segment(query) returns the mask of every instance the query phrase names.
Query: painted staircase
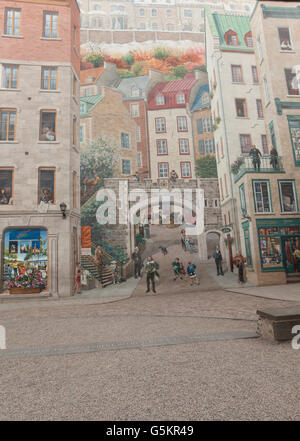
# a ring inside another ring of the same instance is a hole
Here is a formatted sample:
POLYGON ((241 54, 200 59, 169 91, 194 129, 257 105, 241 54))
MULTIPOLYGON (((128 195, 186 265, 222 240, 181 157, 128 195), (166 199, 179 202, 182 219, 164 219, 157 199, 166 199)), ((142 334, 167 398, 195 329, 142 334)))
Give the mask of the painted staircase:
POLYGON ((102 285, 102 287, 104 287, 111 284, 112 282, 112 273, 109 267, 105 265, 102 265, 100 272, 98 266, 95 262, 93 256, 86 255, 82 255, 81 258, 81 263, 82 267, 88 271, 89 271, 93 278, 99 281, 102 285))

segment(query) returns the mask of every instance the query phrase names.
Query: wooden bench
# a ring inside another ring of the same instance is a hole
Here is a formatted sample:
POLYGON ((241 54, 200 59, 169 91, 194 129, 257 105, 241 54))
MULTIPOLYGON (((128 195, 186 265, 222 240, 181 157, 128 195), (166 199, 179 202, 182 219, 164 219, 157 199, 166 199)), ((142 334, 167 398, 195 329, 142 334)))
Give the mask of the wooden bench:
POLYGON ((290 340, 296 335, 292 333, 292 328, 296 325, 300 325, 300 306, 293 306, 295 307, 279 308, 261 310, 257 310, 258 319, 257 326, 257 334, 268 340, 281 342, 280 341, 290 340))

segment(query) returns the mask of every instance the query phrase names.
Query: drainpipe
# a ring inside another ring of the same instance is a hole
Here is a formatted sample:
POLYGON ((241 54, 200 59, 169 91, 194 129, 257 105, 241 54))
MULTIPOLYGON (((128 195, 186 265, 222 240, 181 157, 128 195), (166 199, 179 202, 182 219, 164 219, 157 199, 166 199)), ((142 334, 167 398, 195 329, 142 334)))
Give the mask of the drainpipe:
MULTIPOLYGON (((234 232, 236 239, 236 244, 237 252, 240 253, 240 240, 238 232, 237 217, 236 207, 234 201, 233 184, 232 179, 232 175, 230 169, 229 147, 227 131, 225 120, 224 107, 224 103, 223 99, 222 90, 219 61, 222 59, 222 52, 219 57, 220 58, 216 58, 217 64, 217 72, 219 84, 220 91, 221 105, 222 121, 223 119, 226 148, 226 156, 227 168, 229 177, 230 189, 232 204, 233 220, 234 232)), ((212 54, 214 55, 216 51, 212 54)))

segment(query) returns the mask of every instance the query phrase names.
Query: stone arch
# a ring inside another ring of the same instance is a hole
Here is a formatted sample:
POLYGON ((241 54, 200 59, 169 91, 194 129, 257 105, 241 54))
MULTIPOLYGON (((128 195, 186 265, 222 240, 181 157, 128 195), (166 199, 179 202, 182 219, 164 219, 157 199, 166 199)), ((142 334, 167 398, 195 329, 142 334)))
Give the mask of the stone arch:
POLYGON ((201 261, 205 262, 209 261, 209 258, 212 257, 213 247, 214 245, 214 247, 218 244, 223 257, 223 260, 225 260, 226 252, 224 244, 224 242, 222 239, 222 232, 219 230, 215 229, 211 229, 204 232, 200 236, 198 241, 199 245, 199 257, 201 261), (208 238, 211 234, 214 239, 215 236, 215 245, 213 239, 211 242, 208 247, 208 238), (218 237, 218 242, 217 239, 217 235, 218 237))

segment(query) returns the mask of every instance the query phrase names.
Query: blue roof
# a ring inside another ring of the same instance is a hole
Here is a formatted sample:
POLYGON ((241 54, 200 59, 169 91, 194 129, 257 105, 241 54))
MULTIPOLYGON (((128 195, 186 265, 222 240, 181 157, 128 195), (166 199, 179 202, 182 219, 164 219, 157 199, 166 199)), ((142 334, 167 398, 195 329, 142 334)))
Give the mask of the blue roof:
POLYGON ((210 99, 208 103, 202 104, 202 97, 204 93, 209 93, 209 84, 204 84, 206 85, 201 86, 193 103, 191 109, 192 111, 199 110, 201 109, 210 107, 210 99))

